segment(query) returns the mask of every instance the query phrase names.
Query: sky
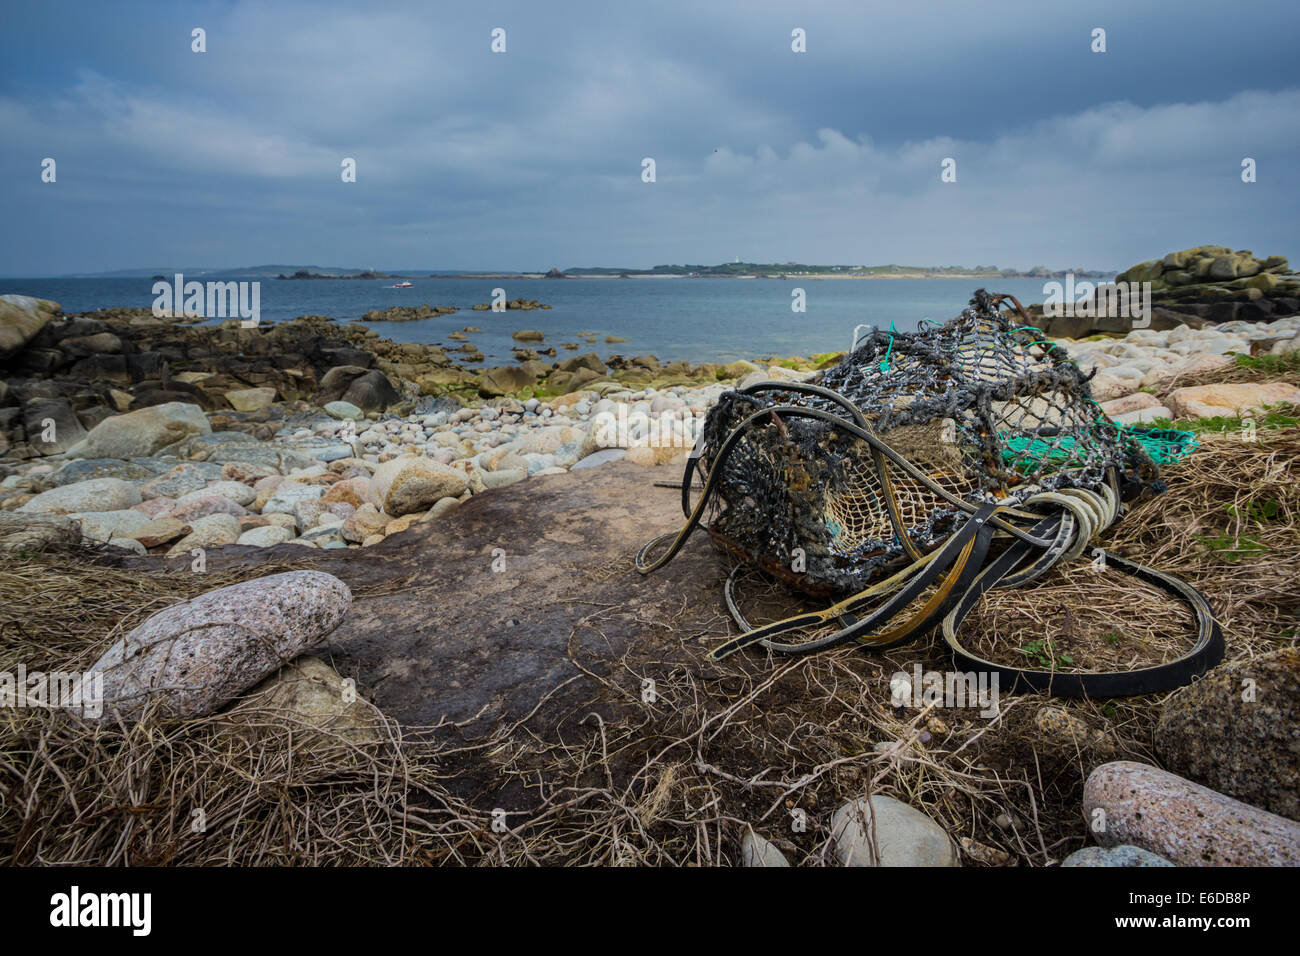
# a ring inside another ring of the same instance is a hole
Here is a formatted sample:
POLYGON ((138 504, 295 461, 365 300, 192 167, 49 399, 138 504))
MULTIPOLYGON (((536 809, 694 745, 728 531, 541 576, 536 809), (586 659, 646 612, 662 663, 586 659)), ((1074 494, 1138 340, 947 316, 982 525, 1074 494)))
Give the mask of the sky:
POLYGON ((1187 246, 1213 243, 1300 258, 1300 4, 1267 0, 1243 8, 1190 0, 1177 3, 982 0, 818 3, 738 2, 569 3, 87 2, 0 3, 0 275, 46 275, 174 266, 233 267, 264 263, 436 270, 511 270, 733 261, 1121 269, 1187 246), (343 182, 341 163, 355 159, 356 182, 343 182), (193 29, 205 30, 206 53, 193 51, 193 29), (54 159, 55 182, 42 181, 45 159, 54 159), (944 160, 953 160, 955 182, 941 181, 944 160), (1255 182, 1242 182, 1246 158, 1254 160, 1255 182), (505 53, 491 50, 497 28, 504 30, 505 53), (1096 29, 1105 30, 1105 52, 1093 52, 1096 29), (654 182, 642 178, 646 158, 654 159, 654 182))

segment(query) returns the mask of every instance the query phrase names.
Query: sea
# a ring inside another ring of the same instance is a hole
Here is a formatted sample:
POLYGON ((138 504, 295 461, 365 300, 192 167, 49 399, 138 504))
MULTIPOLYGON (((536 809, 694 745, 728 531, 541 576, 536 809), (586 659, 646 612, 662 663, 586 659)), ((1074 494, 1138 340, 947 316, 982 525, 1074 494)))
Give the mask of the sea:
MULTIPOLYGON (((360 320, 367 311, 399 305, 457 306, 462 310, 450 315, 404 322, 367 322, 381 336, 396 341, 460 346, 447 335, 470 326, 483 330, 467 336, 485 355, 487 365, 512 363, 513 331, 536 328, 547 336, 543 347, 577 341, 585 353, 657 356, 660 361, 725 362, 774 356, 803 356, 849 349, 859 324, 911 332, 924 318, 940 323, 959 314, 977 287, 1013 294, 1026 306, 1044 300, 1044 279, 917 279, 703 278, 681 277, 532 279, 411 277, 412 288, 393 288, 394 279, 282 280, 259 278, 261 323, 273 323, 308 314, 329 316, 343 323, 360 320), (551 306, 549 310, 470 311, 472 305, 491 301, 496 288, 503 289, 507 300, 534 299, 551 306), (803 291, 803 311, 793 311, 798 289, 803 291), (596 333, 593 344, 577 339, 578 333, 596 333), (607 335, 627 341, 606 343, 607 335)), ((18 293, 57 301, 66 314, 112 307, 150 307, 155 300, 151 278, 0 278, 0 294, 18 293)), ((250 281, 248 275, 202 275, 186 276, 186 281, 250 281)))

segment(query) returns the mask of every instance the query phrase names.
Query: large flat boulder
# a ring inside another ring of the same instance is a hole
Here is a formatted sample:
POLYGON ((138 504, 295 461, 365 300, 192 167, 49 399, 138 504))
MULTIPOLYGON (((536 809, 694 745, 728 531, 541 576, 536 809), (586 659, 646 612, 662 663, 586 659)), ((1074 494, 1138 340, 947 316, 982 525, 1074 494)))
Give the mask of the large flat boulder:
MULTIPOLYGON (((651 474, 633 465, 617 463, 569 474, 539 477, 474 497, 433 521, 421 522, 362 551, 342 549, 314 550, 290 543, 267 548, 226 547, 206 552, 209 569, 295 562, 339 577, 356 596, 351 611, 319 650, 341 672, 373 690, 373 701, 384 713, 409 726, 432 726, 444 720, 469 723, 456 733, 479 731, 532 714, 535 725, 553 729, 592 711, 641 706, 637 698, 612 691, 592 674, 626 679, 618 660, 628 653, 644 661, 648 677, 698 657, 681 645, 686 635, 718 634, 722 571, 703 531, 666 568, 644 578, 633 569, 632 557, 649 537, 681 527, 680 493, 654 485, 651 474)), ((164 567, 158 558, 125 557, 126 566, 164 567)))
POLYGON ((199 406, 180 402, 168 402, 106 419, 94 427, 82 442, 70 450, 70 454, 84 458, 109 458, 126 459, 151 456, 167 446, 194 435, 211 433, 211 428, 203 411, 199 406))
POLYGON ((8 358, 32 340, 60 309, 59 304, 51 301, 23 295, 7 294, 0 296, 0 358, 8 358))

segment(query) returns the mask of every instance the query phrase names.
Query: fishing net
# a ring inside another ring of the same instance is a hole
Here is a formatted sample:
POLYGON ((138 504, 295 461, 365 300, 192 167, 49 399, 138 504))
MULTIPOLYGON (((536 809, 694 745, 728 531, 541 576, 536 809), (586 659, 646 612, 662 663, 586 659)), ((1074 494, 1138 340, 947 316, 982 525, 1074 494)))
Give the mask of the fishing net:
MULTIPOLYGON (((955 321, 909 334, 874 331, 846 358, 815 381, 855 406, 873 433, 930 479, 922 483, 899 463, 875 454, 872 445, 827 421, 770 414, 764 424, 751 427, 723 463, 718 489, 720 511, 709 527, 719 545, 771 570, 806 565, 806 572, 789 580, 815 593, 859 590, 881 571, 916 555, 908 541, 923 551, 950 533, 962 508, 941 492, 968 503, 1022 503, 1035 494, 1069 488, 1100 489, 1119 477, 1118 493, 1130 499, 1159 472, 1141 444, 1104 416, 1091 394, 1086 374, 1036 329, 1015 326, 982 290, 955 321), (901 535, 889 510, 890 490, 902 515, 901 535)), ((728 434, 762 409, 799 406, 844 416, 845 404, 822 393, 799 393, 775 386, 756 391, 726 393, 706 418, 701 465, 709 471, 728 434)))
POLYGON ((1195 442, 1182 432, 1148 433, 1115 425, 1092 398, 1088 374, 1031 325, 1016 300, 979 290, 956 319, 911 333, 872 330, 844 359, 809 382, 764 382, 724 394, 709 412, 683 484, 683 507, 689 520, 663 556, 651 563, 649 555, 669 534, 647 544, 637 559, 643 573, 666 564, 696 525, 705 523, 717 548, 807 593, 838 600, 828 611, 751 629, 727 593, 732 614, 747 633, 714 653, 719 657, 754 642, 784 653, 803 653, 852 639, 878 647, 893 646, 927 631, 971 593, 1028 582, 1058 562, 1082 556, 1092 538, 1119 517, 1123 503, 1159 481, 1159 464, 1189 453, 1195 442), (835 622, 838 631, 794 645, 776 637, 835 622), (697 466, 707 478, 696 506, 688 505, 691 478, 697 466), (986 561, 999 567, 994 577, 980 573, 986 561), (911 610, 902 626, 895 620, 905 607, 911 610))

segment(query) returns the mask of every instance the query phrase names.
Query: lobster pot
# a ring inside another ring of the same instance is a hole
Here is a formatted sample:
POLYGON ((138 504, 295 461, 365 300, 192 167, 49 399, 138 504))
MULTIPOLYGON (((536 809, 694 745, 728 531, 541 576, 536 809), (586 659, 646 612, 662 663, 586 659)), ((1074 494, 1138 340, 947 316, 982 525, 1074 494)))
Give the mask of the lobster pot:
POLYGON ((940 545, 965 515, 955 502, 1020 504, 1037 494, 1076 488, 1128 498, 1159 476, 1140 443, 1114 426, 1093 400, 1086 374, 1034 327, 1014 326, 981 290, 957 319, 913 333, 874 332, 840 363, 809 382, 821 389, 801 391, 792 383, 767 383, 723 395, 706 418, 700 454, 706 473, 719 466, 711 533, 715 545, 815 595, 855 592, 940 545), (874 433, 893 454, 882 452, 844 426, 846 422, 874 433))

